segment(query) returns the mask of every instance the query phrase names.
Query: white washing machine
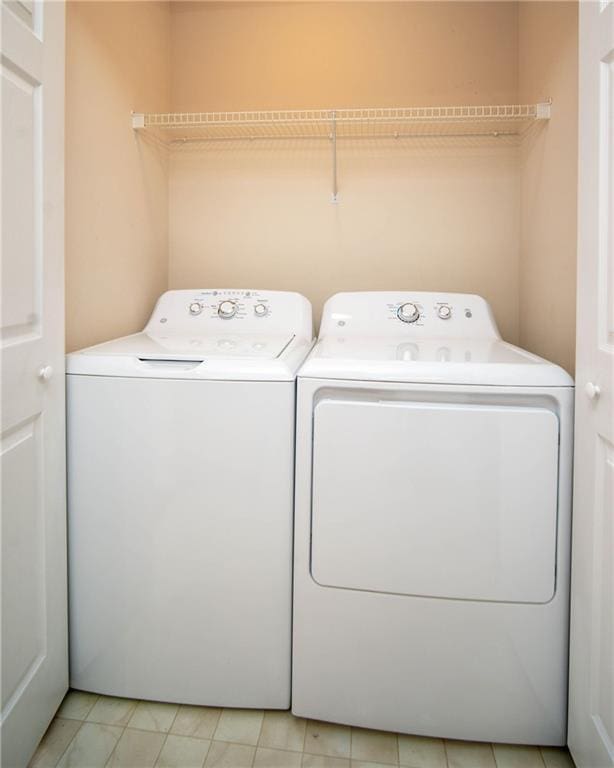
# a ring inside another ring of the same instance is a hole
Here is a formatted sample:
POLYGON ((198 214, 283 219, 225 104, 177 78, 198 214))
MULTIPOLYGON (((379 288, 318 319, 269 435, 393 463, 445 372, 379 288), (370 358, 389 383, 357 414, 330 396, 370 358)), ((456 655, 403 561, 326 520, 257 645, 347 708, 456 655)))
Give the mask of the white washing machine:
POLYGON ((451 738, 550 745, 565 744, 566 730, 573 381, 562 369, 501 340, 487 302, 478 296, 446 293, 381 292, 336 294, 326 304, 318 343, 298 374, 293 659, 293 713, 302 716, 372 728, 451 738))
POLYGON ((295 396, 295 375, 312 343, 311 305, 297 293, 238 290, 176 290, 162 294, 144 331, 67 356, 70 644, 70 683, 75 688, 118 696, 230 707, 289 708, 290 698, 291 592, 295 396))

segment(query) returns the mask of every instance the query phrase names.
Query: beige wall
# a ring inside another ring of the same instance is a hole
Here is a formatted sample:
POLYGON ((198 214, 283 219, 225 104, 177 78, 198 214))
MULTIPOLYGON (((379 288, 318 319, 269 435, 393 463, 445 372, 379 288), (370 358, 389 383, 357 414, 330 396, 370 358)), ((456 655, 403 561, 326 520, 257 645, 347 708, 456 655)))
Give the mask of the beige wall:
POLYGON ((522 101, 535 101, 551 95, 553 99, 552 117, 546 131, 536 132, 523 146, 521 185, 520 312, 520 343, 529 349, 558 363, 573 373, 575 357, 577 158, 577 55, 578 51, 577 4, 570 2, 527 2, 520 4, 519 27, 519 94, 522 101))
POLYGON ((512 2, 376 2, 256 2, 252 3, 172 2, 172 101, 174 110, 221 110, 419 105, 426 104, 505 103, 517 95, 517 4, 512 2))
POLYGON ((300 290, 313 300, 317 316, 325 297, 338 290, 395 288, 476 291, 491 301, 504 337, 573 369, 575 282, 577 11, 575 3, 544 2, 304 3, 68 3, 67 38, 67 346, 71 349, 136 330, 143 325, 157 295, 167 287, 237 285, 300 290), (206 148, 190 145, 168 155, 126 127, 131 108, 146 111, 395 105, 534 101, 553 96, 553 118, 545 129, 533 133, 520 149, 500 139, 412 140, 347 142, 339 151, 340 204, 331 205, 331 154, 326 142, 220 143, 206 148))
POLYGON ((284 142, 256 150, 245 144, 214 148, 203 152, 176 152, 171 159, 170 190, 170 286, 176 288, 194 286, 237 286, 301 291, 313 301, 317 318, 325 298, 340 290, 394 289, 480 292, 492 302, 503 333, 508 339, 517 340, 518 298, 518 165, 514 149, 443 145, 400 141, 356 144, 339 153, 340 203, 331 205, 330 152, 320 144, 284 142))
MULTIPOLYGON (((327 143, 292 141, 270 144, 221 144, 204 149, 190 146, 171 155, 169 269, 170 287, 229 285, 300 290, 312 300, 318 317, 324 298, 339 290, 396 288, 480 292, 492 302, 503 334, 515 342, 518 337, 518 252, 519 234, 517 149, 500 140, 403 140, 346 143, 339 153, 340 204, 332 205, 330 150, 327 143)), ((251 4, 177 3, 172 8, 172 109, 229 109, 484 103, 514 103, 517 92, 517 5, 512 3, 453 3, 257 3, 251 4)))
POLYGON ((141 329, 157 296, 167 287, 168 251, 168 181, 167 154, 146 141, 136 140, 130 126, 130 110, 163 111, 170 106, 170 11, 168 3, 148 2, 68 2, 67 6, 66 95, 66 340, 68 351, 141 329))

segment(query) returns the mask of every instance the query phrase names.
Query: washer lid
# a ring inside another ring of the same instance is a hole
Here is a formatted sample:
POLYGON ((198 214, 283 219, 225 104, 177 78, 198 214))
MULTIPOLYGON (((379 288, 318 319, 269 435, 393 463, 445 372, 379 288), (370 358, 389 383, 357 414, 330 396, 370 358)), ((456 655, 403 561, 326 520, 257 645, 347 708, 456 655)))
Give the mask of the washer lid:
POLYGON ((155 334, 147 332, 143 332, 107 342, 82 350, 81 354, 99 356, 120 356, 129 355, 140 359, 163 360, 202 360, 206 358, 246 358, 273 359, 278 358, 295 336, 291 334, 263 335, 251 334, 195 334, 191 335, 171 334, 155 334))
POLYGON ((238 379, 267 380, 290 380, 294 378, 296 369, 309 349, 307 340, 298 338, 293 334, 260 335, 256 334, 204 334, 200 335, 158 334, 142 332, 81 350, 67 356, 67 374, 155 378, 238 379))
POLYGON ((353 380, 482 385, 535 386, 573 386, 573 380, 563 369, 539 357, 496 338, 409 339, 397 336, 369 337, 328 335, 319 340, 311 354, 299 372, 299 376, 315 378, 341 378, 353 380))

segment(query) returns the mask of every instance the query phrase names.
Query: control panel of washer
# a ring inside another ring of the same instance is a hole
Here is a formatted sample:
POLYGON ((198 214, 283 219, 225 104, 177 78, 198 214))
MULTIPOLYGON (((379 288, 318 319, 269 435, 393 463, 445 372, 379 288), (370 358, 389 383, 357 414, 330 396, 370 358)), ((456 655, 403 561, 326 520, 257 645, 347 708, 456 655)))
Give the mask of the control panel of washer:
POLYGON ((327 333, 342 335, 358 334, 372 336, 398 335, 402 334, 425 338, 431 336, 448 337, 499 338, 499 333, 489 305, 482 297, 470 294, 423 292, 357 292, 336 294, 327 301, 324 308, 320 336, 327 333))
POLYGON ((257 291, 243 291, 237 290, 223 291, 214 290, 198 292, 188 304, 187 311, 192 316, 198 316, 204 313, 209 316, 216 316, 223 320, 239 319, 244 318, 250 313, 257 318, 266 318, 273 310, 274 302, 272 304, 269 296, 257 291))
POLYGON ((233 289, 204 289, 200 290, 175 290, 166 292, 159 298, 146 330, 158 332, 186 331, 200 333, 212 333, 222 329, 236 333, 275 333, 297 327, 303 332, 307 323, 311 324, 311 307, 305 296, 292 292, 233 289))

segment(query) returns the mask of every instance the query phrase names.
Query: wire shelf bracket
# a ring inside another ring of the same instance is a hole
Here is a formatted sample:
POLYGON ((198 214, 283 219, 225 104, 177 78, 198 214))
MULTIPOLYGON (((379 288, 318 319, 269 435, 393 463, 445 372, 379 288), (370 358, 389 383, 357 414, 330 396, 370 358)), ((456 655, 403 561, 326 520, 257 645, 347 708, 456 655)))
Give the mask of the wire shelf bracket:
POLYGON ((331 133, 332 161, 332 188, 331 203, 337 204, 339 200, 338 193, 337 162, 337 131, 336 112, 332 110, 331 133))
POLYGON ((389 108, 288 110, 227 112, 167 113, 132 113, 132 127, 136 132, 145 131, 152 132, 171 149, 189 142, 203 142, 245 140, 308 139, 327 139, 331 142, 332 162, 332 203, 339 201, 337 153, 338 141, 346 139, 464 137, 492 137, 511 136, 522 137, 533 124, 550 120, 552 99, 537 104, 470 106, 448 106, 389 108))

